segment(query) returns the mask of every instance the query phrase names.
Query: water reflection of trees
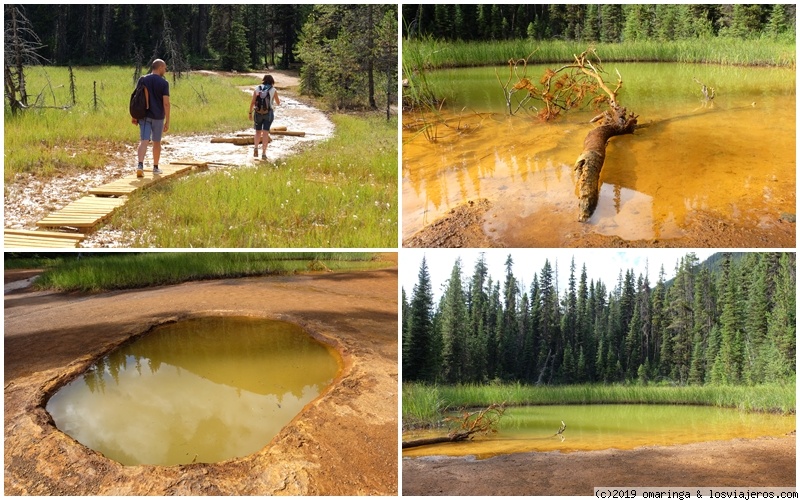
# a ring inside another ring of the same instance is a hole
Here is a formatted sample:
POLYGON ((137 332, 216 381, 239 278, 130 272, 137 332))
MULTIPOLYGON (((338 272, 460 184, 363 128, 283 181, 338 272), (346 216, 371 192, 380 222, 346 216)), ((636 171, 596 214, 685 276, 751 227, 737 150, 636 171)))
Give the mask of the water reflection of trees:
POLYGON ((185 370, 213 382, 259 394, 275 393, 279 394, 290 393, 302 398, 303 386, 311 382, 320 383, 331 380, 335 376, 337 363, 324 346, 309 336, 298 326, 290 323, 242 318, 203 318, 163 326, 120 348, 99 360, 83 374, 83 380, 90 391, 104 393, 110 381, 119 387, 121 374, 129 370, 135 370, 137 376, 155 375, 164 365, 173 366, 179 371, 185 370))

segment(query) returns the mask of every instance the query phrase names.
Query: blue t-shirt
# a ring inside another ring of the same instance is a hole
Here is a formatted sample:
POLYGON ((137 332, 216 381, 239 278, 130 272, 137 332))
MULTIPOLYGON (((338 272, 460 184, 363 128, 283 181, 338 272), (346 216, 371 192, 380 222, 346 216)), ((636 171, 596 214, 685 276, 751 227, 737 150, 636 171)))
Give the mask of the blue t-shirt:
POLYGON ((163 96, 169 96, 169 84, 167 80, 161 76, 156 74, 151 73, 143 77, 143 82, 147 89, 149 94, 150 107, 147 112, 146 117, 159 120, 165 119, 165 113, 163 107, 163 96))

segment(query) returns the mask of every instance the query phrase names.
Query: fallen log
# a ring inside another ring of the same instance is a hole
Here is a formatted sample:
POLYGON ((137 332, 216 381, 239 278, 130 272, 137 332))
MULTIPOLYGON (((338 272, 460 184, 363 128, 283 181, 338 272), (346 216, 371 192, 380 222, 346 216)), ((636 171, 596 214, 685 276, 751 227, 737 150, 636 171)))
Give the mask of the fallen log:
POLYGON ((522 109, 529 109, 529 104, 536 101, 541 102, 540 108, 530 106, 538 112, 539 118, 545 121, 557 118, 561 113, 580 106, 590 97, 589 105, 598 106, 607 102, 610 109, 594 118, 591 123, 601 121, 600 125, 588 133, 584 142, 584 148, 575 163, 574 168, 577 175, 576 191, 579 198, 579 221, 588 221, 596 207, 600 188, 599 176, 604 162, 607 142, 613 136, 632 133, 637 126, 637 116, 620 106, 617 101, 617 94, 622 87, 622 76, 618 73, 617 87, 612 90, 603 79, 601 61, 594 48, 590 48, 579 55, 574 55, 574 61, 555 70, 547 69, 537 84, 525 76, 527 59, 513 59, 509 61, 510 74, 505 84, 498 75, 498 80, 503 90, 509 114, 513 114, 522 109), (512 106, 512 95, 523 91, 523 95, 516 109, 512 106), (515 75, 518 81, 511 85, 515 75))
POLYGON ((444 436, 407 441, 402 441, 402 449, 445 443, 450 442, 457 442, 466 440, 470 438, 471 434, 460 432, 461 433, 451 434, 444 436))
MULTIPOLYGON (((211 139, 210 143, 228 143, 241 146, 246 145, 252 145, 254 136, 242 134, 236 137, 215 137, 211 139)), ((271 131, 270 134, 275 135, 279 135, 301 137, 305 137, 306 132, 298 131, 271 131)))
MULTIPOLYGON (((425 438, 402 442, 402 449, 410 448, 442 443, 463 441, 472 438, 476 434, 483 434, 497 432, 496 427, 500 419, 505 412, 505 408, 504 404, 493 404, 482 410, 474 412, 463 412, 460 418, 460 427, 458 430, 451 432, 446 436, 442 436, 430 438, 425 438)), ((451 421, 459 419, 454 417, 445 419, 451 421)))
MULTIPOLYGON (((275 127, 272 127, 270 130, 271 133, 283 131, 287 131, 287 127, 285 126, 279 126, 275 127)), ((238 136, 236 137, 250 137, 252 138, 254 134, 252 133, 240 133, 236 135, 238 136)))
POLYGON ((575 67, 589 78, 594 80, 599 88, 606 94, 606 99, 601 95, 594 99, 599 103, 607 99, 610 109, 595 117, 592 122, 601 121, 600 125, 588 133, 584 141, 584 149, 576 161, 574 168, 578 179, 579 213, 578 220, 583 222, 589 219, 597 206, 600 188, 599 177, 605 158, 606 146, 609 139, 614 136, 633 133, 637 124, 637 116, 618 104, 617 95, 623 84, 621 76, 617 71, 618 81, 615 89, 611 90, 604 81, 601 74, 602 70, 599 65, 599 60, 593 50, 588 50, 579 56, 575 56, 575 67), (593 64, 592 60, 592 54, 597 59, 593 64))
POLYGON ((252 138, 239 137, 231 138, 216 137, 211 139, 210 143, 228 143, 236 145, 250 145, 254 142, 252 138))
POLYGON ((577 188, 579 200, 579 221, 583 222, 589 219, 593 213, 598 203, 600 187, 599 176, 604 163, 607 143, 610 138, 615 136, 634 133, 637 122, 637 116, 633 114, 628 114, 624 107, 612 105, 612 112, 607 111, 597 118, 602 120, 601 125, 589 132, 584 141, 584 148, 575 163, 574 168, 577 178, 577 188))
POLYGON ((276 135, 292 136, 301 137, 305 137, 306 133, 307 132, 293 131, 272 131, 269 133, 276 135))

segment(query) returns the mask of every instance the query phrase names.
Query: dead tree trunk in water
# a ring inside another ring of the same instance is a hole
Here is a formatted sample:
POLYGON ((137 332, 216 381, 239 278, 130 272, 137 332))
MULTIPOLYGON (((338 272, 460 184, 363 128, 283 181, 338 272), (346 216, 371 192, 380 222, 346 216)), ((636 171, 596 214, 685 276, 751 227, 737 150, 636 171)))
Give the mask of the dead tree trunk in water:
POLYGON ((555 70, 547 69, 541 78, 538 86, 525 76, 527 59, 509 61, 510 75, 505 83, 498 78, 504 92, 509 113, 513 114, 521 109, 526 109, 529 103, 539 100, 542 104, 541 109, 531 106, 537 110, 539 118, 546 121, 558 117, 561 112, 580 106, 586 99, 591 97, 590 103, 596 107, 603 103, 609 103, 610 109, 594 118, 591 122, 601 121, 600 125, 588 134, 584 142, 584 149, 574 166, 578 178, 577 189, 579 200, 579 221, 587 221, 596 207, 599 195, 599 177, 605 158, 606 144, 612 136, 633 133, 637 123, 637 116, 620 106, 617 101, 617 94, 622 86, 622 79, 619 73, 616 88, 612 90, 603 80, 601 62, 594 49, 590 48, 579 55, 574 56, 575 61, 555 70), (515 110, 512 105, 511 95, 520 91, 527 92, 515 110), (519 80, 511 87, 514 75, 519 80))
POLYGON ((442 443, 463 441, 471 438, 476 434, 483 434, 497 432, 496 426, 505 411, 505 403, 501 404, 493 404, 482 410, 470 413, 465 411, 460 418, 449 418, 444 420, 460 420, 460 428, 456 431, 451 432, 446 436, 434 437, 402 442, 402 449, 442 443))
POLYGON ((576 161, 574 168, 577 178, 577 188, 579 199, 579 220, 583 222, 589 219, 596 208, 599 196, 600 186, 599 179, 601 170, 604 163, 607 143, 610 138, 614 136, 633 133, 637 123, 637 117, 633 114, 628 114, 626 108, 617 106, 612 100, 612 111, 606 111, 596 119, 602 120, 601 125, 589 132, 584 141, 584 149, 576 161))
POLYGON ((598 58, 596 63, 592 63, 588 51, 575 57, 577 66, 583 74, 596 81, 597 85, 606 95, 611 109, 595 117, 592 122, 602 121, 600 125, 588 133, 584 141, 584 150, 576 161, 574 168, 578 178, 577 187, 579 198, 579 220, 583 222, 589 219, 597 206, 600 188, 599 177, 605 158, 606 146, 609 139, 614 136, 633 133, 637 123, 637 116, 632 113, 628 114, 626 108, 620 106, 617 101, 617 94, 622 86, 622 77, 617 71, 618 81, 616 87, 613 91, 607 86, 602 77, 598 58))

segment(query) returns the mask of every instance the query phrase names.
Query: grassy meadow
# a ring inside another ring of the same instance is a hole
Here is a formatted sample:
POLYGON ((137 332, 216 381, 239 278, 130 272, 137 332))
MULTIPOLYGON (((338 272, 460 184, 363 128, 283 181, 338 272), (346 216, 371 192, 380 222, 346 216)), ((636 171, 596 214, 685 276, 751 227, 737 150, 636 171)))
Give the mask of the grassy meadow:
MULTIPOLYGON (((35 66, 28 69, 26 73, 30 105, 37 103, 48 108, 28 110, 14 117, 6 104, 4 119, 4 182, 9 183, 20 173, 31 173, 39 177, 46 177, 75 170, 104 167, 124 146, 138 143, 138 127, 132 124, 128 112, 128 103, 133 87, 133 73, 130 68, 116 67, 74 67, 76 103, 72 106, 68 69, 63 67, 49 67, 35 66)), ((171 73, 166 73, 170 83, 170 99, 173 114, 181 117, 171 123, 170 134, 230 132, 240 129, 245 125, 243 110, 247 107, 249 96, 224 77, 202 74, 193 74, 173 82, 171 73)))
POLYGON ((131 244, 136 247, 184 248, 201 247, 234 248, 393 248, 397 246, 397 118, 387 121, 380 113, 368 116, 332 115, 336 128, 335 137, 276 164, 194 175, 163 183, 139 193, 111 219, 110 225, 124 231, 145 228, 131 244))
MULTIPOLYGON (((795 43, 770 39, 744 40, 725 38, 666 41, 635 41, 620 43, 599 43, 591 44, 604 62, 661 62, 702 63, 732 65, 794 67, 796 63, 795 43)), ((444 42, 429 38, 403 40, 403 67, 407 77, 410 68, 434 69, 460 67, 506 65, 510 59, 520 59, 528 57, 528 64, 540 63, 555 64, 572 62, 574 55, 585 51, 590 44, 583 42, 553 40, 549 41, 521 40, 482 42, 444 42)))
MULTIPOLYGON (((196 280, 228 278, 277 274, 288 274, 329 269, 333 271, 349 271, 387 267, 393 264, 372 253, 332 252, 221 253, 213 252, 194 252, 190 253, 139 253, 84 255, 80 259, 63 257, 51 260, 39 259, 40 265, 46 265, 47 269, 35 283, 36 288, 60 291, 80 291, 91 292, 167 285, 196 280)), ((12 262, 16 259, 6 259, 6 263, 12 262)))
MULTIPOLYGON (((397 118, 387 121, 383 113, 331 114, 336 136, 274 166, 233 169, 183 178, 137 193, 111 221, 112 226, 138 234, 131 244, 138 247, 295 248, 395 248, 397 244, 397 118)), ((119 67, 74 68, 78 103, 67 109, 33 109, 14 117, 7 106, 5 114, 5 183, 13 181, 18 174, 30 173, 40 178, 73 174, 79 170, 103 167, 114 159, 115 154, 138 141, 138 128, 130 123, 127 106, 133 85, 132 70, 119 67), (97 83, 98 106, 94 108, 93 82, 97 83)), ((249 96, 236 86, 256 83, 252 78, 193 74, 174 83, 168 73, 174 119, 169 134, 227 133, 245 128, 249 96)), ((70 104, 68 69, 59 67, 34 67, 28 70, 28 86, 32 99, 43 89, 40 105, 61 107, 70 104)))
POLYGON ((759 411, 785 413, 796 413, 796 384, 769 384, 754 386, 721 386, 593 385, 535 386, 520 384, 462 385, 453 386, 404 383, 402 391, 402 418, 404 427, 409 428, 433 425, 440 420, 443 412, 448 409, 467 407, 485 407, 494 403, 505 403, 512 406, 527 405, 602 404, 677 404, 714 406, 734 408, 744 411, 759 411))

